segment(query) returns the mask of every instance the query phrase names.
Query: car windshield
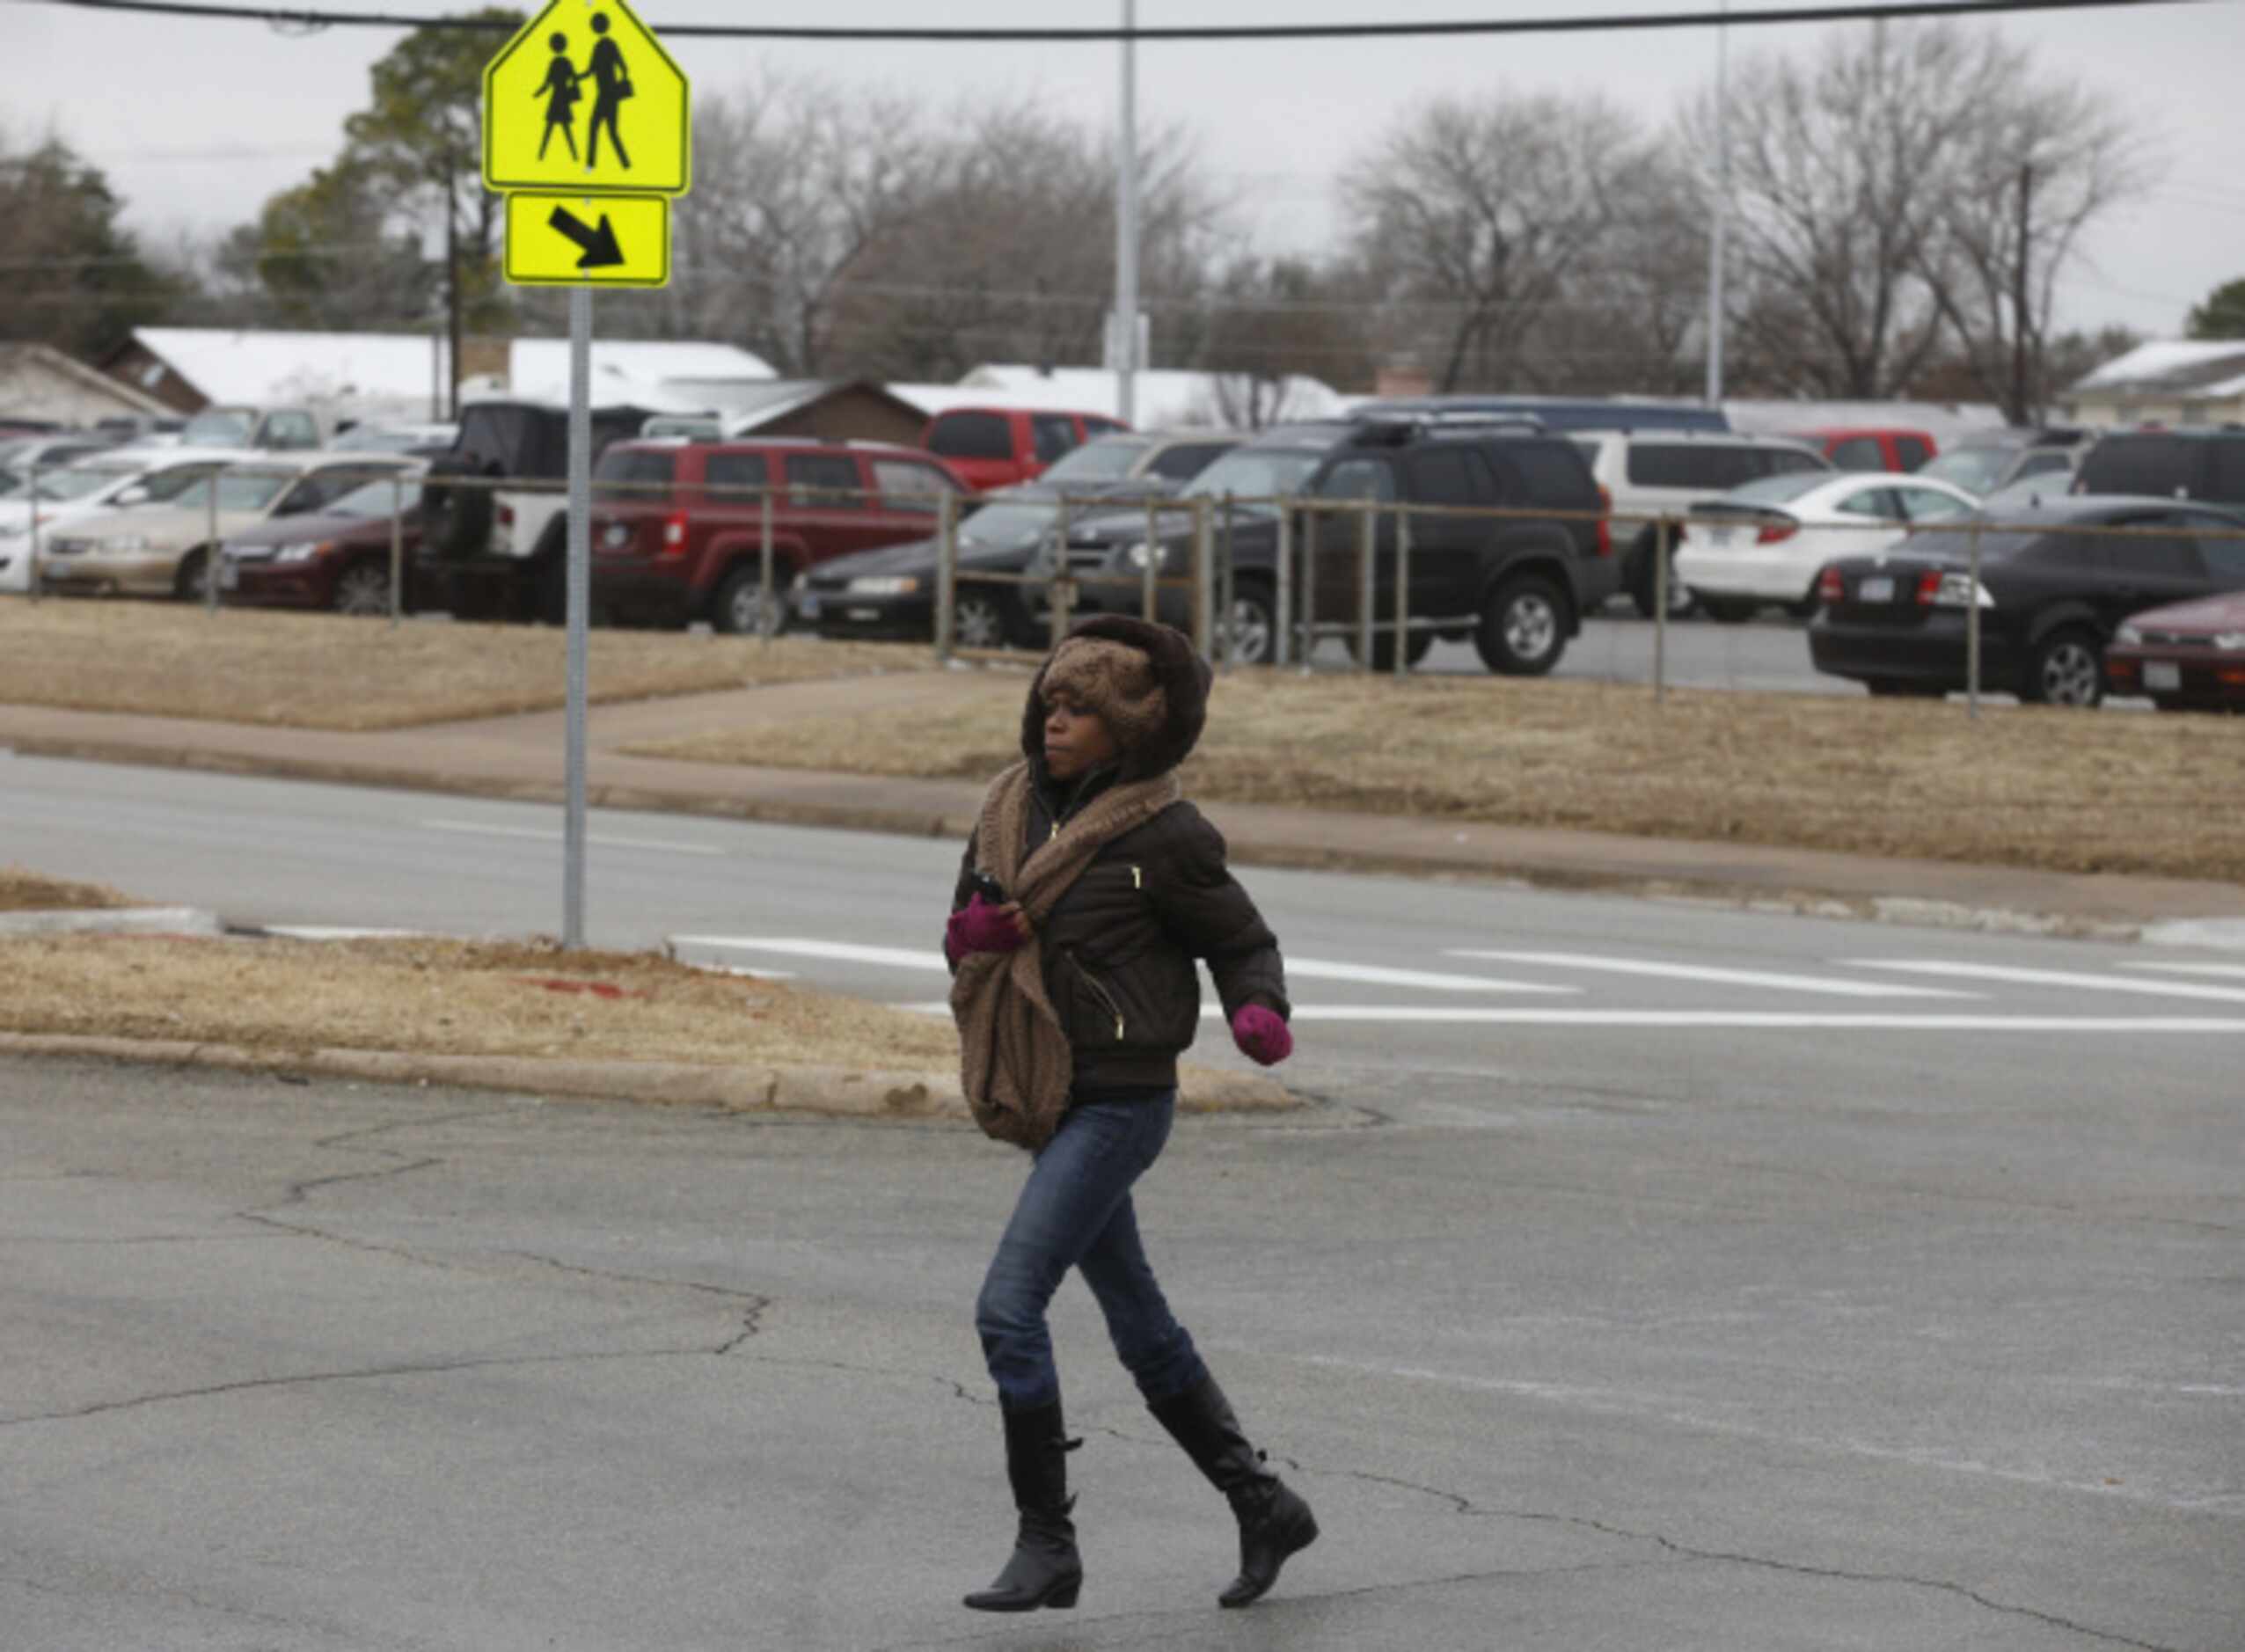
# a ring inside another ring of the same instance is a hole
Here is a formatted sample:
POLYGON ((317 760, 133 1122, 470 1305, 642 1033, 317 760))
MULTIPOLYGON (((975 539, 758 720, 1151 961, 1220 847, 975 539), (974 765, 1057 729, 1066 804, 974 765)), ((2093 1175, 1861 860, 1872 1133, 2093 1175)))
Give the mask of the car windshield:
MULTIPOLYGON (((1294 494, 1323 455, 1313 450, 1242 448, 1229 452, 1196 477, 1184 490, 1185 497, 1234 495, 1247 508, 1246 501, 1260 501, 1294 494)), ((1255 508, 1270 509, 1268 505, 1256 504, 1255 508)))
POLYGON ((1008 545, 1034 540, 1050 530, 1059 518, 1059 507, 1054 502, 1033 503, 995 503, 976 512, 961 524, 958 532, 962 541, 987 545, 1008 545))
POLYGON ((293 472, 252 471, 233 471, 220 475, 217 484, 217 508, 223 511, 263 511, 297 478, 293 472))
POLYGON ((1127 479, 1133 465, 1152 445, 1143 440, 1108 436, 1081 445, 1045 470, 1041 479, 1049 484, 1064 484, 1075 481, 1104 481, 1127 479))
POLYGON ((1813 490, 1828 485, 1834 479, 1832 472, 1825 471, 1806 471, 1783 473, 1759 478, 1735 487, 1726 497, 1736 501, 1758 503, 1781 503, 1795 500, 1813 490))
POLYGON ((138 472, 128 467, 73 466, 68 469, 40 474, 34 494, 43 501, 60 501, 84 499, 129 479, 138 472))
POLYGON ((2007 449, 1967 446, 1953 448, 1941 454, 1920 469, 1918 475, 1945 481, 1978 495, 1991 492, 2011 463, 2013 453, 2007 449))
POLYGON ((212 408, 193 416, 184 427, 180 436, 184 445, 204 446, 244 446, 248 442, 254 428, 254 414, 247 409, 212 408))
POLYGON ((408 477, 396 481, 387 477, 365 481, 318 508, 322 515, 367 519, 387 519, 396 508, 410 509, 419 503, 420 483, 408 477))

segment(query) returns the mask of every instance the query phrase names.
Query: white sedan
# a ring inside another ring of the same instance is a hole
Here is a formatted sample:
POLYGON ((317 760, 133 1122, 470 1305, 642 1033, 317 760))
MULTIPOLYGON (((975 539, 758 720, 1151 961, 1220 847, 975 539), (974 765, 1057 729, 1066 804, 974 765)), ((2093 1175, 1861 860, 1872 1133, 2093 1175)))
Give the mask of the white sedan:
POLYGON ((151 450, 114 449, 38 474, 36 483, 0 500, 0 594, 24 594, 29 590, 34 515, 42 537, 62 526, 109 512, 168 502, 219 468, 254 454, 221 450, 190 450, 173 447, 151 450))
POLYGON ((1947 522, 1979 508, 1975 496, 1953 485, 1909 474, 1804 471, 1768 476, 1744 485, 1725 496, 1693 506, 1678 539, 1673 573, 1711 618, 1731 623, 1750 618, 1763 604, 1780 603, 1799 617, 1814 611, 1818 573, 1832 559, 1888 549, 1920 527, 1947 522))

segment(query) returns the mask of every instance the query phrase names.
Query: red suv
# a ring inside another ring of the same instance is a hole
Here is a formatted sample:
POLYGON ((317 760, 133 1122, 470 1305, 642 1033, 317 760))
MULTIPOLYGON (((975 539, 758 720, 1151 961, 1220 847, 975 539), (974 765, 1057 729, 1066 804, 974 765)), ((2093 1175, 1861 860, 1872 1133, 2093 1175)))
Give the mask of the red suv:
POLYGON ((786 589, 797 574, 831 557, 929 537, 943 492, 962 492, 962 478, 923 450, 877 443, 840 443, 775 438, 703 442, 672 438, 625 441, 607 448, 595 468, 591 582, 596 608, 614 619, 651 619, 678 625, 706 618, 721 632, 754 633, 762 624, 763 493, 772 495, 773 629, 784 622, 786 589))
POLYGON ((1088 438, 1129 428, 1108 416, 1085 413, 1034 411, 1003 407, 962 407, 943 413, 932 419, 922 435, 922 445, 950 464, 974 492, 986 492, 1033 479, 1088 438))
POLYGON ((1913 472, 1927 463, 1939 450, 1932 434, 1920 429, 1870 427, 1817 428, 1789 434, 1817 450, 1839 471, 1913 472))

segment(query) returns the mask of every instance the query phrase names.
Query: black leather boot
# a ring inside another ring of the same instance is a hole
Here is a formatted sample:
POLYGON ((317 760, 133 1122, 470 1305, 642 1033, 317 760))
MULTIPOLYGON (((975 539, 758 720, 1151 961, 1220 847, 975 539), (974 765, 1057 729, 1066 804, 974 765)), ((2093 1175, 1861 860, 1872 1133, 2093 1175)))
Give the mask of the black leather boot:
POLYGON ((1211 1376, 1181 1394, 1149 1407, 1154 1415, 1231 1504, 1240 1528, 1240 1574, 1219 1594, 1220 1605, 1229 1608, 1248 1605, 1272 1588, 1286 1559, 1313 1543, 1320 1531, 1308 1503, 1264 1467, 1264 1458, 1246 1439, 1226 1398, 1211 1376))
POLYGON ((1077 1604, 1083 1573, 1070 1513, 1074 1504, 1066 1489, 1065 1452, 1079 1443, 1065 1440, 1061 1406, 1057 1402, 1038 1408, 1003 1412, 1008 1474, 1020 1518, 1015 1550, 990 1589, 963 1597, 967 1608, 991 1612, 1028 1612, 1041 1607, 1071 1608, 1077 1604))

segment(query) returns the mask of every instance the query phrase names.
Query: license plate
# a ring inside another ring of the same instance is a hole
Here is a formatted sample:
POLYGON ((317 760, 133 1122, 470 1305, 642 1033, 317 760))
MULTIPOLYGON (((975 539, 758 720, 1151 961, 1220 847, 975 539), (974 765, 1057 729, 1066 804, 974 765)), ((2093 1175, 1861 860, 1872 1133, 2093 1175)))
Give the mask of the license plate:
POLYGON ((798 599, 798 611, 801 617, 808 620, 815 620, 821 615, 821 599, 815 596, 807 595, 798 599))
POLYGON ((848 619, 863 623, 876 622, 882 618, 882 611, 876 608, 856 608, 846 610, 845 616, 848 619))
POLYGON ((2176 662, 2146 662, 2143 668, 2144 686, 2148 691, 2179 691, 2181 687, 2181 667, 2176 662))
POLYGON ((1876 576, 1864 579, 1858 587, 1857 596, 1859 601, 1865 603, 1890 602, 1894 595, 1895 582, 1891 577, 1876 576))
POLYGON ((1715 528, 1707 530, 1707 537, 1712 545, 1718 548, 1727 548, 1732 545, 1737 531, 1731 528, 1715 528))
POLYGON ((223 591, 231 591, 238 588, 240 579, 239 566, 230 561, 222 563, 218 572, 217 579, 219 588, 223 591))

